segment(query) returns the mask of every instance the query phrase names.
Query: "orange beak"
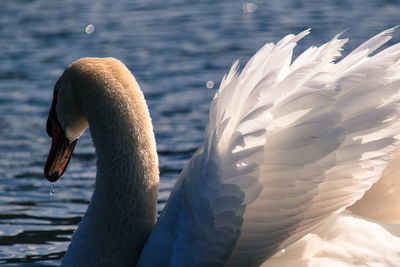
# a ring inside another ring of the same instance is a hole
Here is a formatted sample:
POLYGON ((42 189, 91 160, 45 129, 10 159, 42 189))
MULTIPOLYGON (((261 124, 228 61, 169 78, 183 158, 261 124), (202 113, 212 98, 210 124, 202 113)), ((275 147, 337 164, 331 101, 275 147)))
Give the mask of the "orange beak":
POLYGON ((76 144, 77 140, 76 140, 71 143, 69 141, 65 136, 58 121, 54 121, 50 116, 47 123, 47 129, 48 133, 52 138, 52 143, 50 151, 45 165, 44 172, 45 177, 51 182, 56 182, 66 169, 71 157, 76 144))

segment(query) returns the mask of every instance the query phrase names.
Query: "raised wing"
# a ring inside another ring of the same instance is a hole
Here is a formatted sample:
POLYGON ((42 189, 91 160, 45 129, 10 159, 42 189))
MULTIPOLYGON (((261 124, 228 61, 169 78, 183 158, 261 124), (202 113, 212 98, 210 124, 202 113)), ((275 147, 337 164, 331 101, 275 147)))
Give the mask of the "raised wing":
POLYGON ((398 106, 400 102, 400 44, 394 45, 371 57, 371 53, 390 39, 391 28, 369 40, 340 61, 336 61, 345 42, 337 37, 320 47, 310 47, 292 63, 293 49, 298 41, 310 32, 307 30, 297 35, 288 35, 275 45, 267 44, 251 58, 241 73, 237 73, 237 62, 223 80, 210 108, 210 120, 205 142, 184 169, 156 226, 143 251, 139 265, 150 266, 258 266, 275 253, 301 238, 329 218, 353 203, 379 178, 398 142, 400 130, 398 106))

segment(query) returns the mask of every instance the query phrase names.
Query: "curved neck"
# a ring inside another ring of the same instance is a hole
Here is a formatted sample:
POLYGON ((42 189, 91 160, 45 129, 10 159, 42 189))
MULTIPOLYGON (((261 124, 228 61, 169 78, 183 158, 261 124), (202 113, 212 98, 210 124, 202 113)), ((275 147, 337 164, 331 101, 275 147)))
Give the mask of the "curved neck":
MULTIPOLYGON (((63 262, 64 265, 83 266, 133 266, 137 261, 141 251, 156 221, 157 212, 156 208, 159 178, 157 154, 150 116, 142 93, 132 75, 126 83, 110 83, 106 86, 101 81, 96 83, 95 89, 77 93, 82 102, 82 109, 87 118, 96 150, 97 160, 97 172, 94 192, 87 211, 74 236, 63 262)), ((108 81, 116 80, 114 72, 112 77, 105 77, 108 81)), ((117 77, 119 81, 126 78, 117 77)))

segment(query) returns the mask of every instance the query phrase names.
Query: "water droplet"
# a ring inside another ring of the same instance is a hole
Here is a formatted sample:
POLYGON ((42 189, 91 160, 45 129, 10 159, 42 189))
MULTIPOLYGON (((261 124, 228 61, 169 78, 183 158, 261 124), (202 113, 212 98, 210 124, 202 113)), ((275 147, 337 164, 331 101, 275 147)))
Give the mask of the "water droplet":
POLYGON ((206 86, 208 89, 212 89, 214 86, 214 82, 210 80, 211 81, 207 81, 206 86))
POLYGON ((85 32, 88 34, 92 34, 93 33, 95 28, 93 24, 91 24, 87 25, 87 27, 85 28, 85 32))
POLYGON ((256 3, 248 2, 246 3, 244 3, 242 7, 243 12, 248 14, 250 13, 254 13, 257 9, 257 5, 256 3))
POLYGON ((49 194, 51 196, 53 196, 55 193, 54 186, 54 182, 51 182, 51 188, 49 194))

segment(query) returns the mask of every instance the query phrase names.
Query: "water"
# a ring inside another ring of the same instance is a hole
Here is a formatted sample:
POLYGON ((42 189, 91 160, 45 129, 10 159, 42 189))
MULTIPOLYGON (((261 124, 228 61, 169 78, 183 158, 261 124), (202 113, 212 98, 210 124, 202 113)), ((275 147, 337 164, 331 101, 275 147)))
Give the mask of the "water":
POLYGON ((43 166, 51 143, 45 132, 45 121, 51 101, 53 84, 66 66, 80 57, 96 56, 101 57, 112 56, 121 59, 134 73, 146 96, 155 128, 160 163, 161 181, 158 209, 162 209, 177 176, 186 161, 202 142, 209 104, 223 74, 228 71, 231 63, 238 58, 243 62, 267 41, 277 41, 287 33, 296 33, 309 27, 313 28, 312 34, 301 42, 298 49, 325 42, 341 31, 348 29, 345 35, 352 38, 345 48, 352 49, 363 40, 385 29, 399 24, 400 7, 396 1, 292 1, 280 0, 247 2, 227 0, 219 1, 132 1, 90 0, 86 1, 20 0, 2 0, 0 7, 0 266, 31 266, 58 265, 67 248, 72 234, 87 207, 93 188, 95 173, 95 157, 89 133, 85 134, 79 141, 67 172, 56 184, 57 194, 49 194, 50 185, 43 177, 43 166))

